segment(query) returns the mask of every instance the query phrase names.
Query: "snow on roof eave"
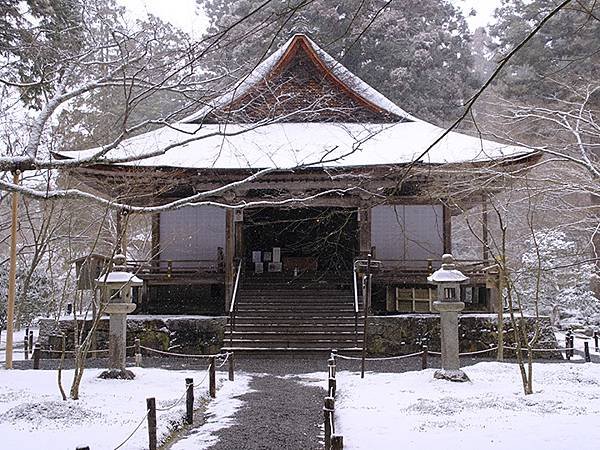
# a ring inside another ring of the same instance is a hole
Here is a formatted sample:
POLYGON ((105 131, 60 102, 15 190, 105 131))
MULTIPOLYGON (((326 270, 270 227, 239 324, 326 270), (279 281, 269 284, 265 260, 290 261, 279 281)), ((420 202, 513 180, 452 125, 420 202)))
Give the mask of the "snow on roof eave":
POLYGON ((349 70, 325 51, 306 35, 301 33, 297 33, 278 49, 261 63, 247 76, 238 81, 230 91, 216 98, 203 108, 180 121, 185 124, 204 117, 213 111, 233 102, 245 94, 253 87, 263 80, 268 73, 283 59, 294 42, 301 39, 308 43, 323 64, 339 82, 367 102, 393 115, 409 120, 416 121, 420 120, 405 111, 378 91, 349 70))

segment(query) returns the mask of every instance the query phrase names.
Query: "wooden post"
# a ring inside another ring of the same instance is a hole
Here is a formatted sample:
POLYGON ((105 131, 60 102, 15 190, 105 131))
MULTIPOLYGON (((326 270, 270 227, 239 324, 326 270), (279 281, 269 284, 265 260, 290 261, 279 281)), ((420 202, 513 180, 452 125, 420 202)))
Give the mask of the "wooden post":
MULTIPOLYGON (((6 341, 5 364, 6 369, 13 369, 13 344, 14 322, 14 313, 16 290, 16 271, 17 267, 16 262, 17 257, 16 253, 17 241, 17 230, 18 208, 19 195, 17 191, 12 193, 11 224, 10 247, 10 258, 7 301, 6 334, 6 341)), ((20 171, 16 170, 13 174, 13 184, 19 185, 20 171)))
POLYGON ((342 450, 343 448, 343 436, 334 434, 331 438, 331 450, 342 450))
POLYGON ((40 367, 41 351, 39 342, 34 345, 33 358, 33 369, 38 370, 40 367))
POLYGON ((234 365, 235 367, 234 355, 232 352, 229 356, 228 376, 229 381, 234 381, 234 365))
POLYGON ((588 340, 584 341, 584 352, 585 362, 591 362, 591 358, 590 353, 588 340))
POLYGON ((330 397, 325 397, 323 410, 324 416, 324 432, 325 450, 331 450, 331 438, 333 431, 331 425, 333 418, 332 416, 334 411, 335 402, 334 398, 330 397))
POLYGON ((574 337, 571 331, 569 331, 568 330, 567 335, 569 339, 569 343, 568 347, 569 349, 570 357, 573 357, 574 355, 574 337))
POLYGON ((328 388, 329 396, 334 397, 335 399, 336 391, 336 378, 330 377, 328 380, 328 388))
POLYGON ((497 302, 498 300, 497 309, 497 330, 498 338, 497 361, 504 361, 504 305, 503 296, 504 272, 503 268, 499 264, 498 277, 498 285, 497 302))
POLYGON ((34 335, 33 331, 29 331, 29 348, 31 353, 33 353, 34 343, 34 335))
POLYGON ((186 420, 188 424, 193 424, 194 397, 194 389, 193 391, 194 385, 192 378, 185 378, 186 388, 186 420))
POLYGON ((428 346, 424 345, 422 347, 421 363, 422 361, 422 370, 427 369, 428 367, 428 346))
POLYGON ((596 331, 594 331, 593 337, 594 339, 595 351, 598 352, 600 351, 599 344, 599 339, 598 332, 596 331))
POLYGON ((571 358, 570 350, 569 350, 571 343, 569 332, 568 331, 565 337, 565 355, 567 360, 570 360, 571 358))
POLYGON ((27 335, 25 335, 24 338, 24 359, 27 360, 28 360, 29 355, 29 351, 28 344, 29 340, 27 335))
POLYGON ((209 358, 209 365, 210 363, 209 372, 209 394, 211 398, 215 398, 216 396, 216 366, 215 362, 216 360, 214 356, 213 356, 209 358))
POLYGON ((482 196, 482 259, 487 262, 489 258, 488 228, 488 217, 487 198, 485 193, 482 196))
POLYGON ((451 238, 452 234, 451 235, 452 222, 451 209, 445 203, 443 206, 443 241, 444 253, 452 253, 452 242, 451 238))
POLYGON ((329 358, 328 361, 328 377, 331 378, 335 378, 336 376, 335 359, 333 358, 329 358))
POLYGON ((149 450, 157 450, 157 433, 156 410, 156 405, 155 398, 147 398, 146 401, 148 414, 147 419, 148 426, 149 446, 149 450))
POLYGON ((227 312, 229 310, 235 277, 234 257, 235 251, 235 237, 234 214, 232 209, 226 209, 225 250, 225 307, 227 312))
POLYGON ((135 350, 134 348, 135 357, 135 361, 136 367, 140 367, 142 362, 141 347, 140 340, 139 338, 135 338, 134 342, 135 350))

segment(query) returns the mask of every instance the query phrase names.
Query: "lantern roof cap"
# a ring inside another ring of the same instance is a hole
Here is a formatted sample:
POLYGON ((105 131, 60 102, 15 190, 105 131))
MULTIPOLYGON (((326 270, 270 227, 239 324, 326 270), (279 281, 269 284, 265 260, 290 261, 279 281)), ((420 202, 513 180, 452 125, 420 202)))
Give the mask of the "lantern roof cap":
POLYGON ((442 266, 427 278, 428 282, 436 284, 441 283, 463 283, 469 280, 469 278, 463 274, 460 270, 456 269, 455 261, 451 254, 444 254, 442 257, 442 266))
POLYGON ((125 255, 119 252, 113 256, 113 271, 100 275, 95 281, 100 285, 118 284, 122 285, 129 284, 132 286, 141 286, 144 282, 134 274, 127 270, 125 255))

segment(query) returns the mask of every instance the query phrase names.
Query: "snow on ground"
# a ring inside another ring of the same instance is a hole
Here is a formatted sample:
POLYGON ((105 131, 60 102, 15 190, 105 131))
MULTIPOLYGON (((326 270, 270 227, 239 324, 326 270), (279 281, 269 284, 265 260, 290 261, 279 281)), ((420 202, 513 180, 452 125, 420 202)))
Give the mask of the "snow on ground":
MULTIPOLYGON (((593 337, 589 337, 579 333, 574 334, 573 348, 581 352, 584 352, 584 342, 588 342, 589 352, 590 350, 590 355, 599 355, 595 348, 595 343, 593 337)), ((565 343, 566 331, 556 331, 555 335, 557 339, 559 347, 563 348, 567 345, 565 343)), ((583 353, 575 353, 571 358, 571 360, 583 360, 584 358, 583 353)))
POLYGON ((200 427, 196 429, 188 436, 172 446, 170 450, 184 450, 189 449, 200 450, 205 449, 215 444, 218 440, 214 433, 220 429, 227 428, 235 423, 233 417, 237 410, 242 406, 244 402, 235 397, 254 391, 249 388, 250 377, 246 376, 240 378, 237 374, 235 383, 228 383, 223 386, 216 399, 212 401, 206 410, 205 416, 206 422, 200 427))
MULTIPOLYGON (((24 340, 25 328, 19 330, 15 330, 13 334, 13 361, 22 360, 24 359, 24 340)), ((0 333, 0 361, 4 362, 6 358, 6 331, 2 330, 0 333)), ((35 328, 32 328, 29 330, 34 332, 34 343, 37 339, 39 329, 35 328)))
MULTIPOLYGON (((600 365, 589 363, 560 363, 534 364, 534 394, 525 396, 522 391, 518 366, 509 363, 483 362, 463 369, 472 381, 468 383, 454 383, 433 378, 434 369, 396 374, 390 373, 367 373, 363 380, 358 373, 343 371, 337 373, 336 420, 337 433, 344 436, 344 449, 404 448, 423 449, 442 448, 468 450, 518 448, 541 448, 548 450, 575 448, 581 450, 598 448, 600 440, 600 365)), ((314 382, 316 374, 306 377, 306 382, 314 382)))
MULTIPOLYGON (((2 439, 2 448, 43 448, 47 450, 75 448, 79 445, 87 445, 94 449, 115 449, 141 423, 140 427, 121 449, 143 449, 148 447, 148 432, 145 418, 147 397, 156 397, 157 409, 167 409, 178 401, 183 400, 168 411, 157 411, 157 419, 159 440, 166 435, 175 424, 181 423, 185 413, 185 377, 193 378, 200 385, 194 390, 198 405, 206 396, 208 384, 205 370, 175 370, 132 368, 137 377, 134 381, 97 379, 100 369, 86 369, 80 391, 81 400, 75 401, 62 401, 57 386, 57 372, 44 370, 0 370, 0 435, 2 439)), ((226 374, 217 372, 219 390, 215 404, 232 409, 230 398, 246 388, 248 384, 248 377, 237 373, 235 383, 225 381, 226 374)), ((63 385, 68 392, 73 373, 72 369, 63 372, 63 385)))

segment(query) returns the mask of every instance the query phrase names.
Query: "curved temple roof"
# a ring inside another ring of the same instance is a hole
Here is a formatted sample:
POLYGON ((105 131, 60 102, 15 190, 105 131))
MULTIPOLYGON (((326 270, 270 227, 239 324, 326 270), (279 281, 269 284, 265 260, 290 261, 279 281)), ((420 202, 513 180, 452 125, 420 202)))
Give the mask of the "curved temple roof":
MULTIPOLYGON (((445 130, 410 115, 345 68, 307 37, 300 34, 293 37, 231 90, 194 114, 175 124, 125 140, 118 147, 107 154, 106 158, 135 158, 140 160, 119 163, 127 166, 234 169, 289 168, 301 166, 324 167, 365 166, 409 163, 419 157, 445 130)), ((420 161, 431 164, 476 162, 517 158, 535 153, 528 149, 485 140, 452 131, 430 150, 420 161)), ((62 152, 60 156, 71 158, 87 157, 97 153, 99 148, 78 152, 62 152)), ((99 165, 107 161, 99 158, 99 165)))

